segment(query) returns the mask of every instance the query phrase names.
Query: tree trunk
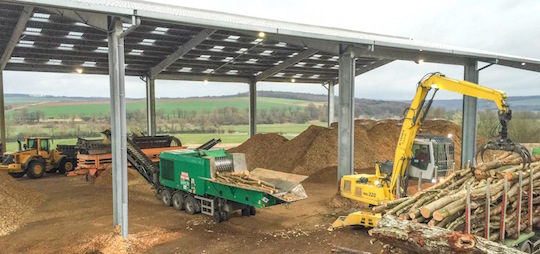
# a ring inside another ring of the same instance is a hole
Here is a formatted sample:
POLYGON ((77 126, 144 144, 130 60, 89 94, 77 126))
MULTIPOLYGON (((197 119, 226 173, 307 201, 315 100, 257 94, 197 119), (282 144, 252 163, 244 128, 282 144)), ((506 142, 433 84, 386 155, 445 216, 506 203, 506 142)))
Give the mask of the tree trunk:
POLYGON ((483 238, 467 234, 460 233, 437 227, 431 227, 425 224, 415 223, 411 221, 400 221, 392 216, 384 216, 382 220, 377 224, 377 227, 369 231, 370 235, 385 243, 397 248, 413 253, 421 253, 423 254, 431 252, 436 253, 502 253, 517 254, 522 252, 497 243, 489 241, 483 238))

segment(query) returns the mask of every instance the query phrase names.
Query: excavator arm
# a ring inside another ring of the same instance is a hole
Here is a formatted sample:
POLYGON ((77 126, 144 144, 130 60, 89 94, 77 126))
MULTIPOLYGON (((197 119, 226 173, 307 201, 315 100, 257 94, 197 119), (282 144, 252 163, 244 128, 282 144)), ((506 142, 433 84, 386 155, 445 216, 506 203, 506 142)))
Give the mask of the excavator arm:
POLYGON ((391 193, 395 193, 398 179, 403 179, 407 167, 412 157, 412 146, 418 130, 426 117, 436 92, 440 89, 482 99, 493 101, 497 105, 499 119, 501 126, 501 130, 498 137, 491 140, 481 148, 480 152, 482 156, 486 150, 502 150, 515 152, 521 155, 524 166, 531 161, 531 156, 527 149, 521 145, 512 142, 507 136, 507 124, 511 119, 511 111, 507 102, 507 96, 505 92, 485 87, 471 82, 460 80, 456 80, 446 77, 440 73, 430 73, 419 81, 416 94, 405 116, 395 155, 391 179, 389 185, 389 189, 391 193), (431 99, 426 102, 426 98, 431 90, 434 90, 431 99))

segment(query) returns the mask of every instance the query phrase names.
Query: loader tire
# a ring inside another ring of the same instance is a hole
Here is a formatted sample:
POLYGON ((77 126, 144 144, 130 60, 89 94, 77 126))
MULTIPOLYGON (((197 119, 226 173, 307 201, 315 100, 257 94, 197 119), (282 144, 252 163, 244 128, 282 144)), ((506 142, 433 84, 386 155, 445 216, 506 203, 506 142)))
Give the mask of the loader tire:
POLYGON ((189 195, 186 197, 185 204, 185 212, 192 215, 200 212, 201 210, 199 201, 194 198, 193 195, 189 195))
POLYGON ((178 191, 174 193, 172 197, 172 203, 173 207, 177 210, 182 210, 184 209, 184 205, 185 201, 184 194, 182 191, 178 191))
POLYGON ((23 172, 10 172, 8 173, 11 177, 16 178, 20 178, 22 177, 27 173, 23 172))
POLYGON ((28 177, 33 179, 40 178, 44 175, 45 171, 45 166, 42 162, 36 161, 31 161, 28 166, 26 172, 28 177))
POLYGON ((166 206, 170 206, 172 205, 171 200, 171 193, 169 189, 163 189, 161 192, 161 199, 162 203, 166 206))

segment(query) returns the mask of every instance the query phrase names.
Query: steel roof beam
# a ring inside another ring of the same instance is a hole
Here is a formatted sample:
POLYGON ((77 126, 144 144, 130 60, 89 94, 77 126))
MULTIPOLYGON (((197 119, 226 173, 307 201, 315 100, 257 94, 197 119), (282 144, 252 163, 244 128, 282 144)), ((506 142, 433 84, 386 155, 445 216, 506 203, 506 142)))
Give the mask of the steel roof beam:
POLYGON ((2 55, 0 59, 0 70, 3 70, 11 57, 12 53, 25 29, 27 21, 29 20, 31 16, 33 11, 33 7, 25 6, 21 14, 13 31, 10 39, 6 46, 2 55))
POLYGON ((285 69, 309 57, 318 52, 318 50, 314 49, 306 49, 298 54, 298 55, 292 57, 284 61, 284 62, 269 69, 268 69, 260 74, 255 78, 256 81, 260 81, 272 76, 280 71, 285 69))
POLYGON ((44 8, 45 10, 63 17, 65 17, 74 21, 83 23, 89 26, 94 28, 105 32, 108 31, 108 26, 107 15, 103 14, 93 13, 81 11, 76 11, 67 9, 49 8, 44 8))
POLYGON ((184 44, 179 47, 176 51, 171 54, 161 62, 149 70, 149 77, 153 78, 163 71, 168 67, 190 51, 205 40, 212 34, 218 30, 212 29, 204 29, 184 44))

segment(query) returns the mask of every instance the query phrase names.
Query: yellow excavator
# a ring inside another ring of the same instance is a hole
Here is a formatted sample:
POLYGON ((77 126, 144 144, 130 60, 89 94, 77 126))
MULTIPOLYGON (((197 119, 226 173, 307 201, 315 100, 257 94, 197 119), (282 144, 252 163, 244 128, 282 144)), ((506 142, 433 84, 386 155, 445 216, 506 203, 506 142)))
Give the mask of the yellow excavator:
MULTIPOLYGON (((505 92, 481 86, 470 82, 448 78, 440 73, 429 73, 420 80, 417 87, 416 94, 404 118, 393 162, 376 163, 376 174, 357 174, 343 176, 340 183, 340 193, 343 197, 363 202, 372 205, 379 205, 406 195, 408 176, 407 172, 413 155, 412 147, 418 131, 426 117, 431 106, 436 92, 440 89, 458 93, 469 96, 492 101, 497 105, 500 125, 499 136, 481 147, 479 154, 483 157, 485 150, 498 150, 511 151, 519 154, 522 158, 524 165, 531 162, 531 155, 525 147, 510 140, 507 133, 507 125, 511 118, 511 111, 507 102, 507 96, 505 92), (428 94, 432 91, 431 98, 426 101, 428 94)), ((381 215, 366 211, 357 211, 346 216, 342 216, 335 221, 331 228, 336 228, 351 225, 359 225, 373 228, 381 218, 381 215)))

